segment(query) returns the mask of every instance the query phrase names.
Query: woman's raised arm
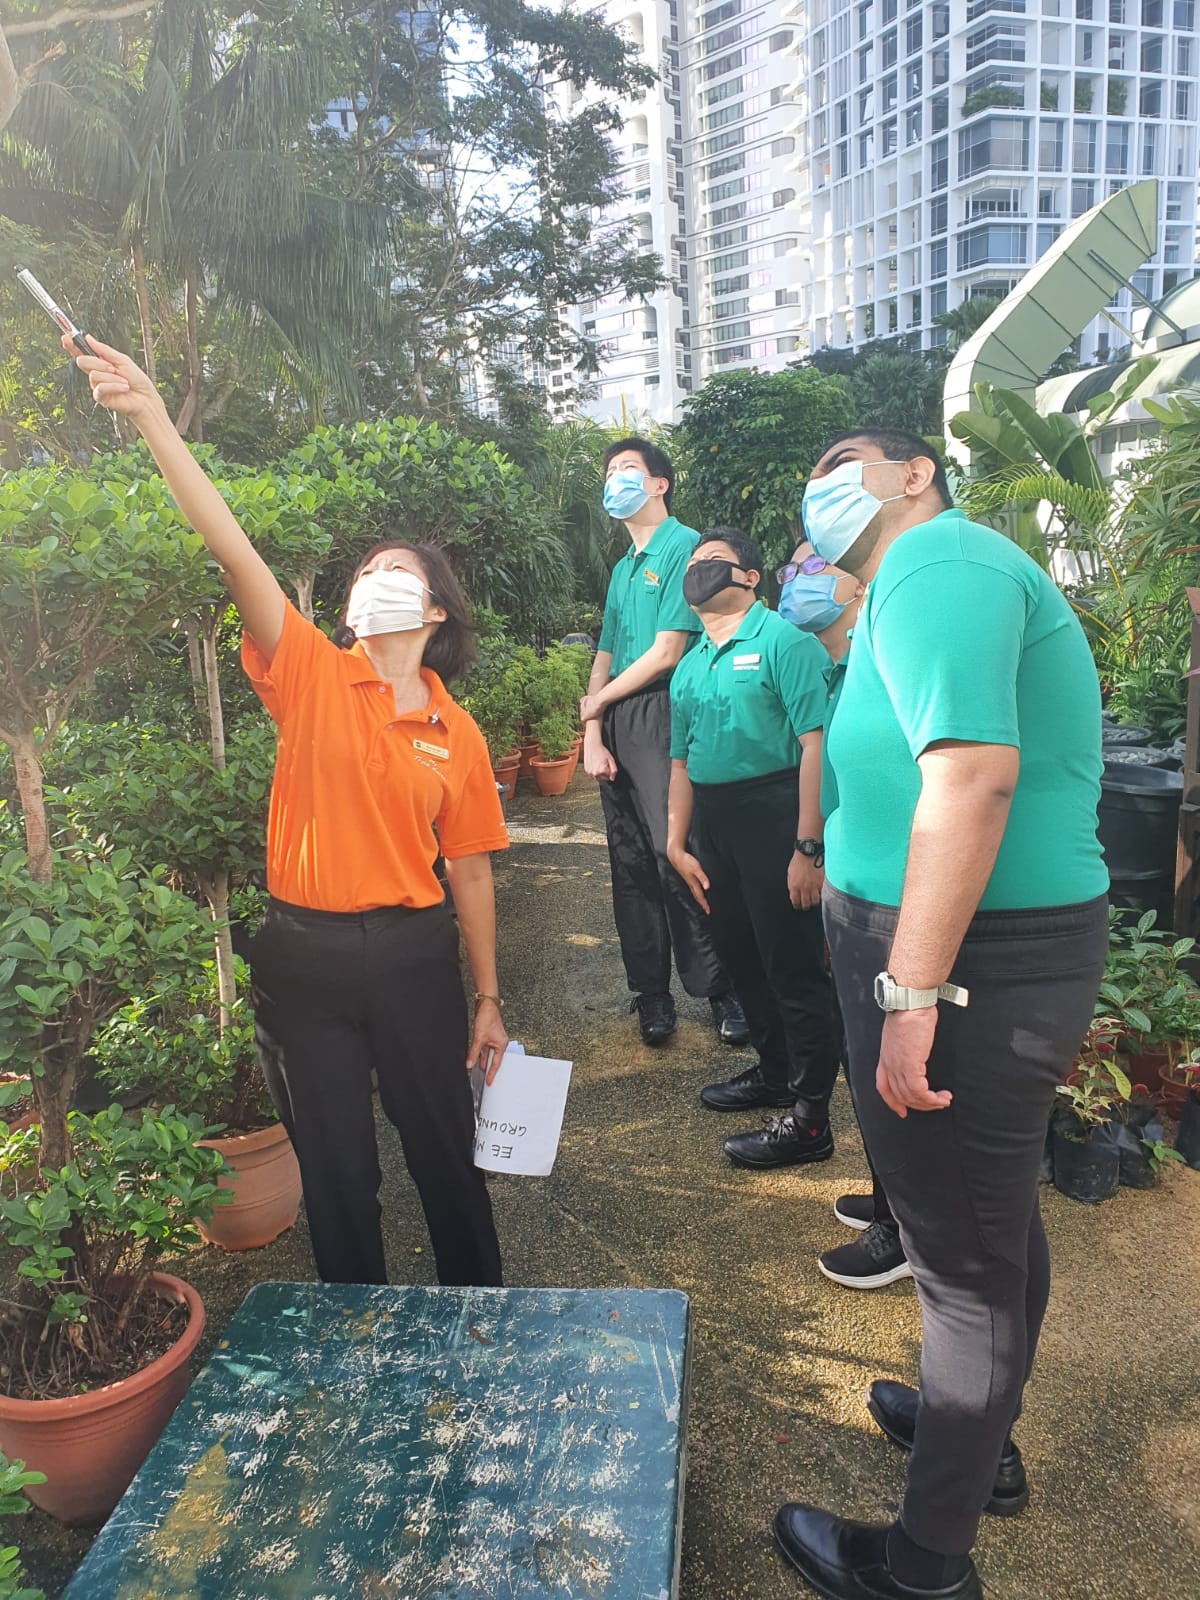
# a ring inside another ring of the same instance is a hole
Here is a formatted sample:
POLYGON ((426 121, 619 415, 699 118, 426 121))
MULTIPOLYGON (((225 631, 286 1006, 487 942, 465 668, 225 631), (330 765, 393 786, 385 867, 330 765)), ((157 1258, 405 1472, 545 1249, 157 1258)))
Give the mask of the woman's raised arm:
POLYGON ((216 489, 191 454, 172 423, 162 399, 146 374, 126 355, 88 335, 95 356, 80 355, 71 341, 64 337, 63 344, 87 376, 96 402, 131 419, 141 433, 184 517, 203 540, 220 567, 244 626, 269 662, 281 637, 286 603, 283 590, 216 489))

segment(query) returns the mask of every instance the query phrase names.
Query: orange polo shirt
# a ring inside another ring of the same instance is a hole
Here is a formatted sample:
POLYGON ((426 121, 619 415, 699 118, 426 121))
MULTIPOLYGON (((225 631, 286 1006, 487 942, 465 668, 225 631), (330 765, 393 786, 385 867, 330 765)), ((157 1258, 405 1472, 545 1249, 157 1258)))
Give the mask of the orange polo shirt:
POLYGON ((395 904, 417 908, 440 903, 445 897, 432 868, 440 850, 448 860, 507 847, 508 840, 486 744, 472 717, 454 702, 435 673, 421 669, 431 694, 427 708, 397 717, 391 686, 378 678, 360 645, 342 651, 289 603, 279 644, 270 664, 248 634, 242 640, 242 663, 255 690, 278 727, 278 743, 267 830, 267 886, 274 898, 311 909, 352 913, 395 904))

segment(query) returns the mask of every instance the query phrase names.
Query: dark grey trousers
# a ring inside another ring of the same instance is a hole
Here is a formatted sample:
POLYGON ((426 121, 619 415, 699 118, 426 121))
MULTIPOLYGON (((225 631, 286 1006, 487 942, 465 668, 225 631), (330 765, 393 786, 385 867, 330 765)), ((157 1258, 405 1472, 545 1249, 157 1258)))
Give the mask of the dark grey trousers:
POLYGON ((612 705, 603 716, 603 737, 618 766, 616 780, 599 784, 610 857, 614 916, 629 988, 635 995, 669 992, 672 954, 684 989, 693 997, 716 997, 732 987, 715 953, 705 917, 667 858, 667 807, 670 770, 670 688, 654 684, 612 705))
POLYGON ((1092 1016, 1108 939, 1106 899, 1065 907, 980 913, 972 920, 950 977, 971 994, 966 1009, 942 1003, 928 1073, 931 1088, 952 1090, 954 1102, 944 1111, 896 1116, 879 1096, 875 1080, 884 1017, 872 998, 873 979, 887 967, 898 912, 827 889, 824 904, 826 930, 845 1025, 855 1106, 873 1165, 885 1185, 915 1279, 922 1315, 921 1398, 900 1521, 910 1537, 925 1548, 950 1556, 968 1553, 1032 1365, 1049 1291, 1049 1258, 1038 1208, 1037 1185, 1048 1115, 1092 1016))

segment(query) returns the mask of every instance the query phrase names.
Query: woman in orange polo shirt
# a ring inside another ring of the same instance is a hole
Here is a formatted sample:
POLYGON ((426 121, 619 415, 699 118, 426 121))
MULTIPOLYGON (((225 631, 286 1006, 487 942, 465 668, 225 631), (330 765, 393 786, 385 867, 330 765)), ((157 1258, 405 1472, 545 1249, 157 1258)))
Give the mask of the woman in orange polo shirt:
POLYGON ((484 1180, 473 1164, 474 1122, 467 1070, 479 1063, 492 1079, 507 1047, 496 975, 494 895, 489 852, 508 844, 484 739, 444 687, 470 660, 471 636, 465 600, 441 551, 397 540, 370 550, 352 580, 344 616, 344 650, 299 614, 182 441, 151 381, 128 357, 92 339, 97 355, 76 357, 99 403, 134 420, 185 516, 218 562, 244 625, 243 665, 279 731, 266 843, 269 906, 251 953, 258 1047, 272 1097, 298 1153, 317 1268, 325 1282, 386 1282, 378 1197, 380 1180, 371 1095, 373 1071, 384 1110, 397 1129, 424 1207, 441 1283, 499 1285, 500 1255, 484 1180), (476 990, 473 1028, 469 1028, 455 929, 433 868, 441 849, 476 990))

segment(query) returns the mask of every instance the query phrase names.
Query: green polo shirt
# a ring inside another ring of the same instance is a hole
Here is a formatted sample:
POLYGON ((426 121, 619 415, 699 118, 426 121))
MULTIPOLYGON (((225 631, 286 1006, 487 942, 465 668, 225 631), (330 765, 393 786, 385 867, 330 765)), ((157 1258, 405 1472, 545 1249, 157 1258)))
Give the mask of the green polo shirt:
POLYGON ((840 696, 848 663, 848 656, 844 654, 838 662, 827 661, 824 670, 826 696, 823 723, 820 805, 822 819, 827 822, 838 804, 836 779, 829 759, 828 748, 829 744, 828 733, 840 696))
POLYGON ((631 547, 614 567, 608 588, 598 649, 612 655, 611 674, 614 678, 648 650, 660 631, 699 632, 702 624, 683 598, 682 581, 686 565, 699 540, 696 531, 669 517, 657 527, 643 551, 631 547))
POLYGON ((1106 892, 1108 879, 1096 833, 1101 763, 1100 697, 1096 673, 1084 634, 1068 602, 1045 573, 1011 541, 951 510, 903 533, 888 550, 864 600, 827 741, 837 800, 826 827, 826 874, 842 892, 893 907, 900 902, 912 820, 921 785, 917 759, 934 741, 953 740, 1014 746, 1020 751, 1020 771, 998 857, 980 903, 982 910, 1082 903, 1106 892))
POLYGON ((824 668, 828 658, 818 642, 757 602, 750 608, 734 636, 718 645, 705 635, 676 668, 671 687, 671 757, 686 762, 689 778, 696 784, 728 783, 799 767, 798 737, 822 726, 825 699, 824 668))

